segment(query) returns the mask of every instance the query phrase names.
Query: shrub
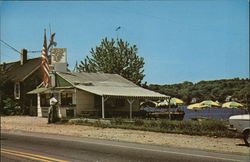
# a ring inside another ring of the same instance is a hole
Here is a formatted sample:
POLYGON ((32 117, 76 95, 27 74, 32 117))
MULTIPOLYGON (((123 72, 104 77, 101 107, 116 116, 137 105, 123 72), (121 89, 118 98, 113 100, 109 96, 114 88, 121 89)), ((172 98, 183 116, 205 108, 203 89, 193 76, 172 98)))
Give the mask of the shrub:
POLYGON ((23 113, 20 106, 19 106, 18 102, 10 98, 6 98, 8 99, 3 100, 3 108, 1 113, 4 115, 21 115, 23 113))
POLYGON ((134 125, 135 124, 137 126, 143 126, 144 125, 144 121, 141 119, 135 119, 134 125))
POLYGON ((154 128, 158 127, 159 126, 158 122, 157 122, 154 120, 149 120, 147 121, 146 119, 145 126, 145 127, 154 128))
POLYGON ((111 123, 117 125, 122 125, 124 123, 124 119, 120 118, 112 118, 111 123))
POLYGON ((86 119, 71 119, 67 122, 70 124, 84 124, 88 123, 88 120, 86 119))
POLYGON ((222 120, 213 120, 215 119, 200 121, 187 120, 181 121, 177 121, 164 119, 154 120, 138 119, 134 119, 134 122, 129 119, 117 118, 113 118, 110 123, 104 122, 100 120, 92 122, 85 119, 86 120, 80 119, 73 119, 69 121, 69 123, 74 124, 91 125, 93 126, 105 128, 110 127, 115 128, 130 129, 139 130, 150 131, 168 133, 177 133, 193 135, 218 136, 216 137, 240 137, 242 136, 238 133, 229 131, 226 126, 228 123, 228 121, 222 120))

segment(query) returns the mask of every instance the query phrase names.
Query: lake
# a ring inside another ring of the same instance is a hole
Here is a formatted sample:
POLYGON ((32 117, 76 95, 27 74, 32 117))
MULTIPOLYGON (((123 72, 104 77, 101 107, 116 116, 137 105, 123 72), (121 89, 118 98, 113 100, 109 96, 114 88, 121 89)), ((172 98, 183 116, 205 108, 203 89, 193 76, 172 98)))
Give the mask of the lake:
MULTIPOLYGON (((216 119, 229 119, 230 116, 235 115, 239 115, 248 113, 245 110, 237 108, 220 108, 214 107, 208 108, 204 108, 200 110, 193 110, 187 109, 187 106, 179 106, 179 108, 185 112, 185 115, 183 120, 188 120, 192 118, 203 117, 211 118, 216 119)), ((157 109, 157 111, 166 111, 166 109, 165 108, 152 108, 146 107, 148 108, 144 108, 144 110, 155 110, 157 109)), ((171 110, 176 110, 173 108, 171 108, 171 110)))

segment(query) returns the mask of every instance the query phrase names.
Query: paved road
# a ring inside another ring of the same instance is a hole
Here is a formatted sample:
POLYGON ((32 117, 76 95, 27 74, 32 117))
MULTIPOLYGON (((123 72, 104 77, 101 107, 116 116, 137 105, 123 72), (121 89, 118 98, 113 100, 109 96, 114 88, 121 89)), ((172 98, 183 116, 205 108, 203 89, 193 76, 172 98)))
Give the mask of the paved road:
POLYGON ((123 142, 119 142, 95 139, 68 136, 37 133, 32 133, 21 131, 13 131, 1 130, 1 161, 56 161, 60 162, 71 161, 114 161, 118 162, 127 161, 165 161, 163 162, 172 161, 183 161, 187 162, 190 161, 195 162, 202 161, 206 162, 217 161, 250 161, 249 155, 240 155, 219 153, 188 149, 184 149, 162 146, 157 146, 140 144, 123 142))

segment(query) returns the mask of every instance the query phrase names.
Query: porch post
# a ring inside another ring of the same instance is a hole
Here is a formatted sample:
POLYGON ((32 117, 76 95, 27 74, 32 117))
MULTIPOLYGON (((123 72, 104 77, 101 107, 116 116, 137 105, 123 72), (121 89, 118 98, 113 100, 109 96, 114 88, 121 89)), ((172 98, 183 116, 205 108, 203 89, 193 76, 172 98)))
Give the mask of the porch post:
POLYGON ((105 118, 105 114, 104 110, 105 100, 106 102, 109 98, 109 96, 106 96, 106 99, 103 95, 102 98, 102 118, 104 119, 105 118))
POLYGON ((105 100, 104 102, 104 96, 102 96, 102 118, 104 119, 105 118, 104 109, 104 104, 105 100))
POLYGON ((38 93, 37 96, 37 115, 38 117, 42 117, 42 109, 40 103, 40 93, 38 93))
MULTIPOLYGON (((61 106, 60 108, 60 106, 56 107, 58 108, 58 117, 61 118, 62 118, 61 106)), ((58 93, 58 101, 60 104, 57 105, 60 105, 61 103, 61 95, 60 90, 58 93)))
POLYGON ((132 120, 132 105, 134 101, 133 99, 127 99, 128 103, 129 101, 130 107, 130 120, 132 120))
POLYGON ((170 105, 171 96, 169 99, 168 112, 169 120, 171 120, 171 113, 170 115, 171 111, 170 113, 171 103, 170 105))

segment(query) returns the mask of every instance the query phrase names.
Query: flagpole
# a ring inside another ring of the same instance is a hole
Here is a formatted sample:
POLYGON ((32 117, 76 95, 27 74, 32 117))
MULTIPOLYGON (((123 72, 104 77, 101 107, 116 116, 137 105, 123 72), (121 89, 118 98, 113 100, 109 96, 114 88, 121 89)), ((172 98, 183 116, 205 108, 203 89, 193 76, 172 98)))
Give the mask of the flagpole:
POLYGON ((42 61, 41 65, 43 73, 43 82, 45 87, 48 87, 50 77, 49 76, 49 68, 48 55, 47 44, 46 33, 46 29, 44 29, 44 41, 42 51, 42 55, 41 57, 42 61))

